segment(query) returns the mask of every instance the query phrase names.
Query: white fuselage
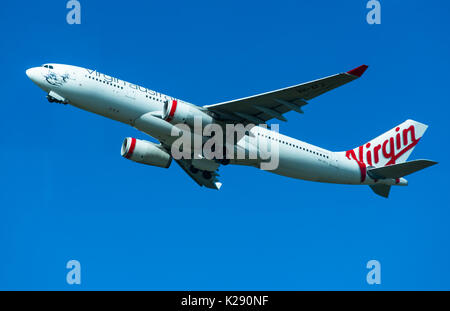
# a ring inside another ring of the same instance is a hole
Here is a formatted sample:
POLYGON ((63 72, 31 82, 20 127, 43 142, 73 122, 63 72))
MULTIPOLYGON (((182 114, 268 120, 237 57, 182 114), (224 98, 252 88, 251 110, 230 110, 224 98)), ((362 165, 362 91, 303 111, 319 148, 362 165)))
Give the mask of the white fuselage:
MULTIPOLYGON (((135 120, 147 113, 161 111, 165 100, 173 100, 174 98, 146 88, 91 70, 79 67, 64 65, 49 64, 44 67, 38 67, 27 70, 27 74, 38 86, 51 95, 60 96, 70 104, 76 107, 134 126, 135 120)), ((321 182, 348 184, 375 184, 374 180, 370 178, 362 178, 363 172, 357 162, 345 156, 345 152, 333 152, 301 141, 261 127, 252 127, 251 133, 260 140, 267 140, 278 143, 279 153, 279 163, 277 169, 270 171, 276 174, 299 179, 321 182)), ((395 185, 395 180, 384 180, 382 183, 395 185)), ((157 134, 148 133, 160 140, 164 140, 164 136, 159 138, 157 134)), ((234 164, 251 165, 239 161, 234 164)), ((244 146, 243 142, 239 140, 238 145, 244 146)), ((178 102, 189 104, 181 100, 177 99, 178 102)))

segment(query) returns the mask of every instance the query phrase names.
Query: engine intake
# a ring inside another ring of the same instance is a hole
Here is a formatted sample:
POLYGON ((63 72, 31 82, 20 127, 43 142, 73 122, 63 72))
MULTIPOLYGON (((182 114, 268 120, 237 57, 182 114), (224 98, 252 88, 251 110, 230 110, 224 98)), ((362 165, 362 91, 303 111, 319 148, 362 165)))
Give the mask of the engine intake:
POLYGON ((123 142, 121 150, 121 154, 123 157, 138 163, 165 168, 167 168, 171 165, 172 158, 169 153, 162 149, 161 146, 151 142, 128 137, 123 142))
POLYGON ((199 109, 194 106, 175 100, 170 101, 166 101, 163 108, 163 119, 168 122, 174 124, 186 124, 193 127, 195 118, 199 118, 202 122, 202 126, 214 123, 214 118, 199 109))

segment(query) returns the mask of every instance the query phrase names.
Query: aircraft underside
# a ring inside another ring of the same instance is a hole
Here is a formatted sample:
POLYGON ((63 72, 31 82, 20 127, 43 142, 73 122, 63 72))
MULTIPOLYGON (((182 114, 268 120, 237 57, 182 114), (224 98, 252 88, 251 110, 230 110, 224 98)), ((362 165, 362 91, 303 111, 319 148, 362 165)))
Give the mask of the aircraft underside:
POLYGON ((267 121, 275 119, 286 122, 285 113, 291 111, 301 113, 310 100, 324 93, 361 77, 368 66, 363 65, 350 71, 290 87, 231 101, 200 107, 128 82, 92 70, 68 65, 47 64, 27 70, 27 76, 47 93, 48 102, 71 105, 132 126, 156 139, 158 143, 128 137, 123 141, 121 152, 123 157, 142 164, 166 168, 175 160, 198 185, 220 190, 219 168, 228 165, 241 165, 252 166, 276 174, 297 179, 328 183, 362 185, 369 185, 376 194, 387 197, 392 185, 404 186, 408 183, 403 177, 437 163, 429 160, 406 161, 428 127, 420 122, 408 120, 361 146, 342 152, 333 152, 289 137, 267 127, 267 121))

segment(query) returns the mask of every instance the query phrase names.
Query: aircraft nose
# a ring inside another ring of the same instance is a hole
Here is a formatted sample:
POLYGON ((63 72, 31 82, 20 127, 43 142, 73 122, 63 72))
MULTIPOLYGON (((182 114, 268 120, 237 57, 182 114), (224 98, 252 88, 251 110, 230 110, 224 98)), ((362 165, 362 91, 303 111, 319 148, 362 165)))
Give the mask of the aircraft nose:
POLYGON ((26 69, 26 74, 29 78, 30 79, 34 82, 38 82, 38 68, 34 67, 35 68, 31 68, 27 70, 26 69))

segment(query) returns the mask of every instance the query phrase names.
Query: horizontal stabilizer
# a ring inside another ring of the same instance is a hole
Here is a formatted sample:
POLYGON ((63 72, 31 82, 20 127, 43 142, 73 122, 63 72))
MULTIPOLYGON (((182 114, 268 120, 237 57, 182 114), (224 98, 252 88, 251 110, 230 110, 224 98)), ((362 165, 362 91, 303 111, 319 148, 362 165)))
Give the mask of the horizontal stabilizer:
POLYGON ((436 164, 438 163, 433 161, 427 160, 413 160, 415 161, 406 162, 378 168, 369 168, 367 174, 375 179, 394 179, 403 177, 436 164))
POLYGON ((371 189, 377 194, 385 198, 388 198, 390 191, 391 187, 390 185, 378 184, 376 185, 370 185, 371 189))

